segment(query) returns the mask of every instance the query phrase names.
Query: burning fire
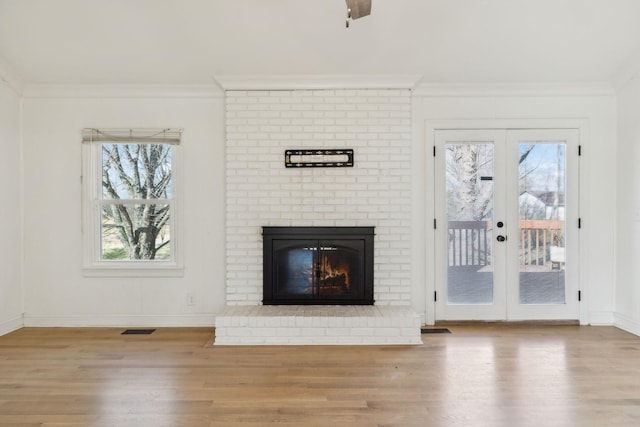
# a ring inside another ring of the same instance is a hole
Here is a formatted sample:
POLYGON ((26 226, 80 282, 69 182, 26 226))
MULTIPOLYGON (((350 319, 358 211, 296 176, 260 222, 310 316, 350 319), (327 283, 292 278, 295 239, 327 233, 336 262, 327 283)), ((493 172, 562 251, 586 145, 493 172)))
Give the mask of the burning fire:
POLYGON ((348 293, 350 286, 348 261, 337 259, 338 257, 325 254, 321 258, 319 262, 306 264, 302 267, 300 276, 305 278, 305 293, 313 293, 314 281, 319 290, 319 294, 330 295, 339 295, 348 293))
POLYGON ((320 293, 339 294, 348 292, 350 286, 349 279, 349 267, 343 262, 339 262, 339 260, 333 260, 336 265, 332 265, 330 256, 326 255, 322 257, 320 269, 321 273, 320 278, 320 293))
POLYGON ((288 256, 281 258, 285 262, 279 266, 287 273, 283 276, 282 289, 286 292, 297 295, 304 295, 345 296, 351 293, 352 280, 358 280, 350 276, 357 267, 357 258, 347 250, 332 246, 311 247, 304 247, 288 252, 288 256))

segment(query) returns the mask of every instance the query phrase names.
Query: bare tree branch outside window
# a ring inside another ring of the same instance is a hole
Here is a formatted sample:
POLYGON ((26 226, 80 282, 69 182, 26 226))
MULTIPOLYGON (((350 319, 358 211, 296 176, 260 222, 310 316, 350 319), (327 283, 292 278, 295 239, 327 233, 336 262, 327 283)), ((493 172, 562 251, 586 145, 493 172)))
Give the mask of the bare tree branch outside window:
POLYGON ((120 260, 150 260, 170 258, 170 225, 172 190, 172 171, 171 166, 172 146, 167 144, 114 144, 104 143, 102 147, 102 258, 120 260))

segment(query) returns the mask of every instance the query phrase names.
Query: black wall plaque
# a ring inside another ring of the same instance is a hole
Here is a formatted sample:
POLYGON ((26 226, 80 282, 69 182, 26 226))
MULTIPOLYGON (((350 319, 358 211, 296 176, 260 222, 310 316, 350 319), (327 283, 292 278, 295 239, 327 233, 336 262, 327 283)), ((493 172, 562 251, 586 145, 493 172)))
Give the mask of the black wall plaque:
POLYGON ((354 163, 354 149, 292 149, 285 151, 285 165, 287 168, 314 167, 353 167, 354 163))

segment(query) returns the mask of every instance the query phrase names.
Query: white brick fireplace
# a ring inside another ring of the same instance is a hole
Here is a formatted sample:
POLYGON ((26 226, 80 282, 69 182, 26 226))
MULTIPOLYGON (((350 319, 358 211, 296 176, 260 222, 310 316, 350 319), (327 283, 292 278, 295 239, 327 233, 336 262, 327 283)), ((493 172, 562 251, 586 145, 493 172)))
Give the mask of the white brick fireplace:
MULTIPOLYGON (((374 278, 375 320, 368 322, 379 326, 370 332, 379 344, 382 330, 390 335, 388 342, 398 343, 399 329, 386 328, 383 319, 386 306, 394 319, 390 324, 405 328, 414 323, 419 341, 419 319, 409 309, 411 294, 410 278, 411 248, 411 98, 409 90, 316 90, 226 91, 226 301, 228 309, 216 322, 218 343, 270 343, 267 332, 256 332, 260 339, 248 340, 249 332, 240 333, 245 337, 234 342, 221 327, 235 321, 224 317, 230 313, 258 317, 255 306, 262 307, 262 226, 375 226, 374 278), (284 152, 288 149, 334 149, 354 149, 354 166, 342 168, 284 168, 284 152), (403 323, 397 318, 400 312, 406 312, 411 321, 403 323)), ((317 343, 332 343, 316 326, 328 324, 326 307, 316 325, 309 319, 292 324, 307 324, 322 336, 317 343)), ((370 312, 360 322, 347 315, 358 328, 359 337, 353 343, 363 343, 361 324, 367 324, 370 312)), ((296 310, 297 316, 313 316, 314 309, 296 310)), ((340 343, 348 343, 347 332, 342 328, 340 343)), ((276 308, 270 306, 271 325, 275 323, 276 308)), ((414 334, 403 342, 417 343, 414 334)), ((283 315, 290 317, 291 307, 283 315)), ((252 329, 256 328, 255 320, 251 320, 252 329)), ((307 335, 303 343, 311 343, 307 335)), ((344 307, 335 312, 344 314, 344 307)))

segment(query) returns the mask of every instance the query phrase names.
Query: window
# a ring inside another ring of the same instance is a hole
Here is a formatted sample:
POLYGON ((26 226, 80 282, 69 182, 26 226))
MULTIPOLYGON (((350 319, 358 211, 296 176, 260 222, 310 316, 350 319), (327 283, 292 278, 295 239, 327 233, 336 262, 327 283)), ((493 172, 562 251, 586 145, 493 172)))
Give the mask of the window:
POLYGON ((179 245, 181 235, 179 201, 179 144, 182 130, 169 129, 153 130, 111 130, 83 129, 83 149, 84 153, 83 182, 84 216, 83 231, 85 243, 85 275, 127 276, 161 276, 182 274, 181 249, 179 245))

